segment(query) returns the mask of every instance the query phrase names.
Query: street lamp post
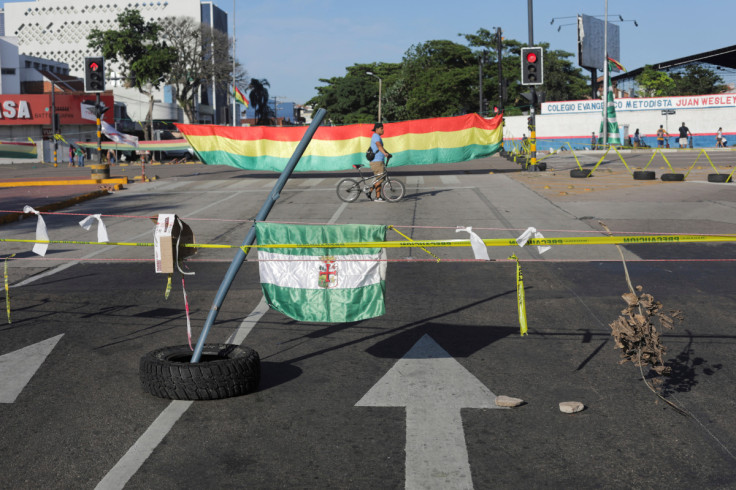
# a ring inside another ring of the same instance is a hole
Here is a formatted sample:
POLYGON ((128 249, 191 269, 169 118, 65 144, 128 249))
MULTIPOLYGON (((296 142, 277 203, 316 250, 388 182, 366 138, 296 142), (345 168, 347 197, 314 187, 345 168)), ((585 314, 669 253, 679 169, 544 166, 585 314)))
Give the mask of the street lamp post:
POLYGON ((381 111, 382 89, 382 78, 370 71, 365 72, 367 75, 372 76, 378 79, 379 81, 379 88, 378 109, 378 123, 382 122, 382 116, 381 118, 382 113, 381 111))

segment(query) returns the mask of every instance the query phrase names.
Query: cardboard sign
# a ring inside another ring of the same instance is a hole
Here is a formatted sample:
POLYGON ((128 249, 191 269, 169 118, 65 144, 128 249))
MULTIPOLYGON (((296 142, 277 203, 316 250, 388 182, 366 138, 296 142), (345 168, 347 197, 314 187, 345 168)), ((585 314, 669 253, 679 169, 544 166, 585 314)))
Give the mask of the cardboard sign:
POLYGON ((175 261, 180 261, 187 257, 194 255, 198 250, 195 248, 182 246, 185 244, 195 243, 193 233, 190 227, 174 214, 159 214, 154 231, 154 246, 155 268, 156 273, 173 273, 175 261))

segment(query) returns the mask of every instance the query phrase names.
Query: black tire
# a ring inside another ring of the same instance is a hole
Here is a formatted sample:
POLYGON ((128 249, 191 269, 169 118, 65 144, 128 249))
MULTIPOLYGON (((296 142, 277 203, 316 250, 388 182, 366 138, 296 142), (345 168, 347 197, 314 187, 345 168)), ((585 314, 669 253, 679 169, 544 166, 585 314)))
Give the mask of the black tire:
POLYGON ((201 359, 199 363, 191 363, 192 352, 188 345, 166 347, 155 350, 143 356, 140 361, 139 375, 144 391, 162 398, 178 400, 212 400, 240 396, 257 390, 260 382, 260 359, 258 353, 250 348, 229 344, 205 344, 203 348, 201 359))
POLYGON ((570 171, 570 177, 575 178, 587 178, 592 177, 592 170, 586 169, 587 170, 573 169, 571 170, 570 171))
POLYGON ((656 173, 653 171, 634 171, 633 174, 633 179, 636 180, 655 180, 656 178, 656 173))
POLYGON ((338 182, 336 190, 338 196, 342 201, 350 203, 355 201, 359 197, 361 190, 359 182, 349 178, 344 178, 338 182))
POLYGON ((398 202, 404 197, 405 193, 405 188, 404 184, 400 181, 395 179, 387 180, 382 184, 382 197, 386 200, 390 202, 398 202))
POLYGON ((684 181, 684 174, 678 173, 665 173, 661 175, 661 180, 664 181, 674 182, 677 181, 684 181))
POLYGON ((538 165, 540 171, 546 171, 547 169, 547 163, 545 162, 539 162, 538 165))
POLYGON ((708 182, 714 182, 723 183, 732 182, 731 176, 726 174, 708 174, 708 182))

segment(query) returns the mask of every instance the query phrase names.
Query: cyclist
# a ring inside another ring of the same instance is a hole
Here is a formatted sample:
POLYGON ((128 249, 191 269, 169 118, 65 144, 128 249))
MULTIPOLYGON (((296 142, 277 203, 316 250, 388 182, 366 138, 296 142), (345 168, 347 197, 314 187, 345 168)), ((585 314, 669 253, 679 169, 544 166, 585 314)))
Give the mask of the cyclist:
MULTIPOLYGON (((375 155, 373 161, 370 162, 370 166, 373 172, 376 177, 386 172, 386 165, 392 156, 391 154, 386 151, 383 145, 383 141, 381 137, 384 133, 384 126, 381 122, 375 124, 372 130, 374 133, 371 138, 371 148, 374 152, 375 155)), ((380 191, 384 178, 377 178, 373 186, 376 193, 376 202, 384 202, 380 191)))

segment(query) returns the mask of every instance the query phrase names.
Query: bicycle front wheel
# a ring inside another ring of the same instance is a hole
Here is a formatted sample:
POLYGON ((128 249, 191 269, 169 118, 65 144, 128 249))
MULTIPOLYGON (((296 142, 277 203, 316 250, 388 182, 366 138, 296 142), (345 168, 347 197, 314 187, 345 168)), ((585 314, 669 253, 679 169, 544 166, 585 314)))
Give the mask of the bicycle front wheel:
POLYGON ((336 189, 337 195, 342 201, 347 202, 354 202, 359 196, 361 191, 359 183, 353 179, 348 178, 344 178, 338 182, 336 189))
POLYGON ((393 180, 386 180, 382 185, 382 194, 383 198, 390 202, 398 202, 404 197, 405 193, 405 186, 401 181, 392 179, 393 180))

